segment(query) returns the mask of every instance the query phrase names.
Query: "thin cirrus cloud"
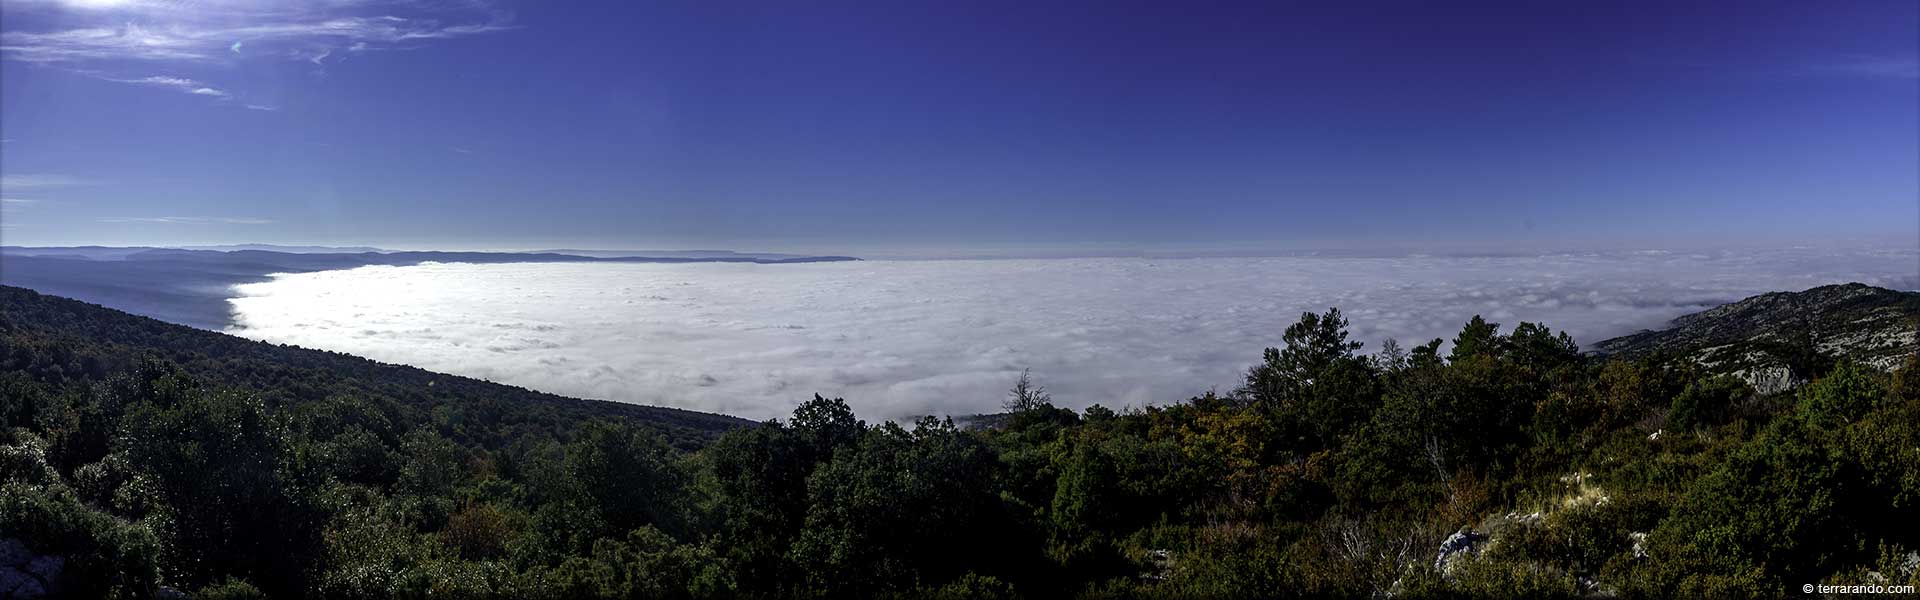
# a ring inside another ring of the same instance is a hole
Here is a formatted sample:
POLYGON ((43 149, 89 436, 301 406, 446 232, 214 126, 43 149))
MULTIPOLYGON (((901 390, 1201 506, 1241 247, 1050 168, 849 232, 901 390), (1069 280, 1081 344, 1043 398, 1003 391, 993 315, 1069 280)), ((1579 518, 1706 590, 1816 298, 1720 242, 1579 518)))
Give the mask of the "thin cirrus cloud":
POLYGON ((1818 73, 1880 79, 1905 80, 1920 79, 1920 59, 1910 56, 1853 56, 1814 65, 1809 69, 1818 73))
MULTIPOLYGON (((0 193, 14 193, 25 191, 31 194, 39 194, 60 188, 88 184, 87 180, 72 176, 56 174, 9 174, 0 176, 0 193)), ((0 197, 0 213, 14 214, 41 202, 40 198, 9 196, 0 197)), ((5 226, 8 230, 17 228, 20 224, 8 222, 5 226)))
POLYGON ((15 212, 21 209, 38 203, 38 199, 10 197, 0 197, 0 213, 10 213, 15 212))
POLYGON ((1301 313, 1339 306, 1351 321, 1353 338, 1375 351, 1387 337, 1408 345, 1451 336, 1475 313, 1505 324, 1541 321, 1586 343, 1658 326, 1674 317, 1759 293, 1854 281, 1905 289, 1920 287, 1911 269, 1920 252, 1905 248, 1881 250, 1786 249, 1758 251, 1582 253, 1523 257, 1084 259, 949 261, 872 261, 794 265, 702 264, 432 264, 281 275, 268 282, 238 286, 231 334, 336 351, 574 396, 720 412, 755 418, 783 417, 814 393, 843 397, 868 419, 996 411, 1008 385, 1028 367, 1063 406, 1136 406, 1179 401, 1212 388, 1227 391, 1301 313))
POLYGON ((12 174, 8 175, 0 175, 0 190, 42 189, 82 185, 88 183, 86 179, 60 174, 12 174))
MULTIPOLYGON (((9 29, 0 32, 0 59, 45 65, 87 73, 113 73, 164 66, 182 68, 229 64, 252 60, 325 65, 342 52, 407 49, 426 42, 514 30, 513 15, 478 2, 449 2, 312 0, 284 2, 250 2, 220 1, 193 3, 130 1, 118 2, 19 0, 8 3, 10 10, 28 14, 39 12, 61 14, 61 22, 88 21, 84 26, 35 31, 9 29)), ((165 87, 225 101, 242 95, 223 87, 171 76, 123 77, 94 75, 103 79, 132 84, 165 87)), ((257 101, 240 105, 261 110, 272 109, 257 101)))
POLYGON ((218 98, 227 98, 232 95, 227 91, 211 87, 199 81, 187 78, 167 76, 149 76, 144 78, 132 79, 123 79, 106 77, 102 78, 110 81, 167 88, 194 95, 208 96, 218 98))
POLYGON ((207 225, 216 224, 239 225, 258 225, 271 224, 277 222, 271 219, 252 217, 238 217, 163 216, 159 217, 114 217, 99 219, 103 223, 137 223, 179 225, 207 225))
MULTIPOLYGON (((112 22, 113 16, 104 16, 100 26, 40 32, 0 31, 0 51, 11 60, 40 63, 60 63, 99 60, 141 60, 156 61, 225 59, 232 56, 273 55, 261 48, 303 48, 319 53, 348 48, 371 49, 402 42, 455 38, 514 29, 509 13, 486 10, 476 13, 484 22, 448 25, 432 17, 360 16, 308 17, 298 13, 266 13, 240 16, 256 22, 240 25, 217 25, 186 11, 148 12, 143 15, 160 23, 112 22)), ((354 7, 410 6, 414 3, 367 3, 355 3, 354 7)))
POLYGON ((1910 54, 1841 54, 1817 55, 1785 68, 1777 74, 1794 77, 1837 78, 1861 80, 1878 80, 1903 83, 1908 83, 1920 78, 1920 58, 1910 54))

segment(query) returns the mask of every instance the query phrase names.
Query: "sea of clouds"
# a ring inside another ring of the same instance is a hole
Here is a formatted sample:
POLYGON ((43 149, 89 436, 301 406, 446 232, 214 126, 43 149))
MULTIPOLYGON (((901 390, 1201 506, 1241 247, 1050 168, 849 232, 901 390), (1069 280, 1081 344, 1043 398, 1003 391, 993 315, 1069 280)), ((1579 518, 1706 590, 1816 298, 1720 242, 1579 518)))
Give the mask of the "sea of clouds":
POLYGON ((1920 251, 1794 249, 1677 253, 1659 251, 1508 257, 1089 259, 858 262, 778 265, 730 264, 433 264, 280 275, 268 282, 238 286, 232 334, 342 352, 568 395, 718 412, 759 419, 784 416, 815 393, 844 397, 866 419, 996 411, 1008 386, 1027 368, 1062 406, 1132 406, 1179 401, 1212 388, 1227 391, 1301 313, 1340 306, 1369 352, 1390 336, 1408 345, 1453 335, 1475 313, 1508 325, 1534 320, 1569 332, 1583 344, 1664 324, 1673 317, 1759 293, 1854 281, 1915 290, 1920 251))

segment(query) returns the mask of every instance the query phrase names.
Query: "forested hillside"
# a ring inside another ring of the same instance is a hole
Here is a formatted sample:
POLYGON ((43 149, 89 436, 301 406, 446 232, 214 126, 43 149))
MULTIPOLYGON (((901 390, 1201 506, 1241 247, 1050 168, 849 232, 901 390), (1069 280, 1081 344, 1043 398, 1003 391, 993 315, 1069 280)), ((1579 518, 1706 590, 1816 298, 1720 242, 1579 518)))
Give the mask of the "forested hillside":
POLYGON ((1810 385, 1767 396, 1669 351, 1606 359, 1582 356, 1573 340, 1535 323, 1504 327, 1474 317, 1451 342, 1372 349, 1350 340, 1340 311, 1303 315, 1259 356, 1239 389, 1141 409, 1059 409, 1037 383, 1021 378, 992 429, 968 430, 931 418, 908 424, 861 422, 842 401, 815 396, 786 419, 746 428, 720 416, 572 400, 343 356, 250 342, 6 287, 0 317, 0 476, 0 593, 56 592, 73 597, 334 598, 878 598, 1669 597, 1794 597, 1806 583, 1908 584, 1920 579, 1920 362, 1911 356, 1891 374, 1844 359, 1811 361, 1810 385))
POLYGON ((378 403, 410 422, 434 421, 461 441, 495 448, 533 435, 560 435, 589 419, 604 418, 628 421, 666 435, 684 450, 694 448, 727 430, 752 424, 734 417, 669 408, 576 399, 398 365, 389 365, 345 354, 272 344, 176 325, 16 287, 0 286, 0 334, 7 342, 0 357, 7 373, 19 373, 55 388, 72 387, 133 371, 143 361, 156 361, 225 388, 243 389, 274 405, 300 405, 349 397, 378 403))

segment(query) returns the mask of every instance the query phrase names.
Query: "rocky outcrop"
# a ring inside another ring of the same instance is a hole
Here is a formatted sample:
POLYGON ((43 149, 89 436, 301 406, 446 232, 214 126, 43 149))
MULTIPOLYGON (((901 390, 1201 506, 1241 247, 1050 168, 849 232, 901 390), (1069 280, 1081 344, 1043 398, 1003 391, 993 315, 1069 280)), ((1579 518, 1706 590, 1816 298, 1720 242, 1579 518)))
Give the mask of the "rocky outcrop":
POLYGON ((0 598, 19 599, 57 597, 56 581, 65 565, 65 559, 58 556, 34 554, 22 541, 12 538, 0 538, 0 598))
POLYGON ((1485 535, 1468 528, 1464 528, 1441 541, 1434 565, 1434 569, 1444 575, 1451 572, 1451 565, 1464 557, 1476 553, 1481 545, 1489 538, 1485 535))
POLYGON ((1800 292, 1768 293, 1674 319, 1666 329, 1643 332, 1602 341, 1592 346, 1598 354, 1633 358, 1662 352, 1687 357, 1713 372, 1737 376, 1762 393, 1783 392, 1804 382, 1807 368, 1818 361, 1846 357, 1882 370, 1892 370, 1920 352, 1920 293, 1898 291, 1856 283, 1818 287, 1800 292))

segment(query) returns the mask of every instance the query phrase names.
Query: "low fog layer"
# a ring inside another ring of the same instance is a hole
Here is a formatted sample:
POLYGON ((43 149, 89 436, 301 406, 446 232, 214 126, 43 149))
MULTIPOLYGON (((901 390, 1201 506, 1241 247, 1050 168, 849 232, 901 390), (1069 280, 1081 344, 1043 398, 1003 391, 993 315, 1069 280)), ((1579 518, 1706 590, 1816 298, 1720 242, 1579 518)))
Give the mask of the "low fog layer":
POLYGON ((1225 392, 1300 313, 1340 306, 1369 353, 1391 336, 1406 345, 1452 335, 1475 313, 1510 326, 1527 319, 1568 331, 1583 344, 1660 325, 1673 317, 1751 295, 1850 281, 1914 290, 1917 254, 1910 250, 1866 251, 1786 250, 1761 252, 1584 254, 1518 258, 1358 258, 1094 259, 823 263, 819 264, 433 264, 282 275, 269 282, 237 286, 235 335, 337 351, 575 396, 678 407, 758 418, 782 417, 814 393, 843 397, 867 419, 996 411, 1006 389, 1025 367, 1067 407, 1175 402, 1215 387, 1225 392))

